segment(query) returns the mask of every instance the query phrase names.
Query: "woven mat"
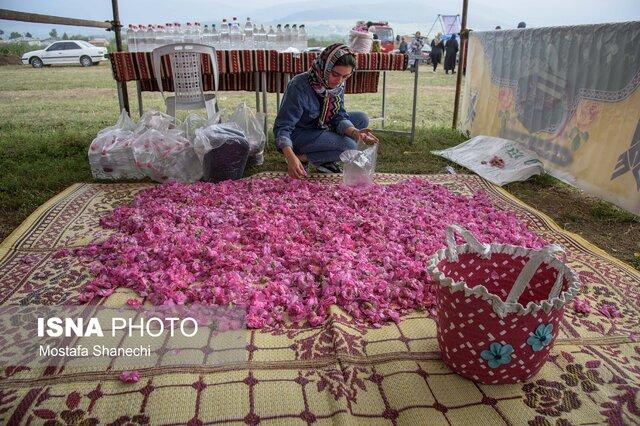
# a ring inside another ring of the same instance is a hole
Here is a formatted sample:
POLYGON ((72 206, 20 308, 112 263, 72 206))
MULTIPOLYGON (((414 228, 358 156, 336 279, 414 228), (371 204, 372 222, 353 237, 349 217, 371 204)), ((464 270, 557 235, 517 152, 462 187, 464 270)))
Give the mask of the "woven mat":
MULTIPOLYGON (((548 218, 475 175, 432 175, 423 177, 465 195, 484 189, 498 208, 515 212, 530 228, 549 241, 565 246, 571 266, 579 272, 584 285, 581 296, 589 300, 594 312, 581 317, 568 308, 554 351, 539 375, 527 383, 514 385, 477 385, 452 373, 439 359, 434 321, 424 312, 416 312, 402 318, 402 322, 377 329, 356 326, 348 316, 336 308, 323 327, 249 331, 240 347, 246 351, 248 361, 222 366, 170 367, 141 369, 142 379, 133 385, 119 382, 119 369, 77 372, 47 370, 43 373, 0 371, 0 423, 5 424, 161 424, 196 424, 230 422, 241 424, 488 424, 640 424, 640 345, 636 336, 640 329, 640 274, 575 235, 562 231, 548 218), (604 303, 616 303, 623 315, 610 320, 596 311, 604 303)), ((39 208, 0 246, 0 295, 3 304, 60 304, 73 299, 90 276, 72 257, 56 259, 51 255, 60 248, 82 245, 109 234, 98 225, 99 216, 132 199, 135 193, 150 184, 75 184, 39 208)), ((132 294, 121 288, 104 303, 117 306, 132 294)), ((376 178, 379 183, 398 182, 408 175, 378 174, 376 178)), ((331 185, 339 182, 340 177, 314 176, 316 180, 331 185)), ((277 173, 264 173, 251 178, 282 176, 277 173)))

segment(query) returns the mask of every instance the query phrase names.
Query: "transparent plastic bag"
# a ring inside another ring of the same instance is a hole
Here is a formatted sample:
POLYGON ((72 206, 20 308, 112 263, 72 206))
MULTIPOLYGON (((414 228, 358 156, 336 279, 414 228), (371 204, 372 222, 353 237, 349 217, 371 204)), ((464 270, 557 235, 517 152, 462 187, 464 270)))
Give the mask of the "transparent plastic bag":
POLYGON ((368 185, 373 183, 373 176, 375 172, 377 157, 378 144, 368 145, 360 142, 356 150, 349 150, 345 151, 340 155, 340 159, 343 163, 344 168, 343 181, 345 185, 352 186, 368 185))
POLYGON ((122 109, 119 117, 115 125, 107 127, 99 131, 97 135, 101 135, 116 130, 121 130, 134 131, 136 127, 135 123, 130 117, 125 109, 122 109))
POLYGON ((166 132, 173 129, 176 129, 180 124, 176 118, 161 112, 154 110, 150 110, 142 115, 134 131, 135 135, 141 135, 151 128, 162 132, 166 132))
POLYGON ((238 106, 229 121, 237 124, 244 133, 250 145, 249 162, 252 165, 262 165, 264 162, 264 151, 266 143, 266 136, 264 130, 264 114, 259 112, 255 112, 242 101, 238 106))
POLYGON ((88 155, 90 165, 93 177, 97 179, 139 179, 145 176, 136 167, 132 149, 132 144, 135 139, 133 132, 119 129, 100 134, 93 140, 89 148, 88 155))
POLYGON ((118 179, 122 178, 131 179, 139 179, 145 176, 136 168, 131 146, 135 138, 133 131, 135 124, 128 115, 125 109, 123 109, 115 125, 106 128, 99 131, 95 139, 92 141, 88 150, 88 157, 93 177, 97 179, 118 179))
POLYGON ((175 131, 162 132, 155 129, 149 129, 137 138, 133 143, 132 147, 136 166, 147 176, 155 181, 162 182, 169 180, 183 182, 194 182, 202 178, 202 166, 191 142, 182 136, 180 132, 175 131))
POLYGON ((233 122, 219 124, 213 124, 197 129, 194 141, 194 149, 202 165, 203 175, 203 180, 211 182, 217 182, 229 179, 236 180, 242 178, 249 154, 250 145, 242 130, 233 122))
POLYGON ((216 112, 211 118, 207 118, 201 115, 194 113, 189 113, 185 119, 179 127, 184 137, 192 142, 194 141, 195 137, 195 130, 204 127, 211 124, 216 124, 220 122, 221 114, 220 112, 216 112))

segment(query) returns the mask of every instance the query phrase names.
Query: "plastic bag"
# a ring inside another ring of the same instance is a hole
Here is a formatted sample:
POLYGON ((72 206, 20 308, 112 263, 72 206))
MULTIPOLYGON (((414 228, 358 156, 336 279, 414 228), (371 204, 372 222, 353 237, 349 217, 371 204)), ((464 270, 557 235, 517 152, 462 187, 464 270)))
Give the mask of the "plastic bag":
POLYGON ((99 134, 92 142, 89 148, 88 155, 90 165, 93 177, 97 179, 118 179, 122 178, 133 179, 139 179, 145 176, 136 168, 132 150, 132 144, 135 139, 133 132, 125 130, 121 130, 117 129, 99 134))
POLYGON ((377 157, 378 144, 368 145, 360 142, 356 150, 348 150, 341 153, 340 158, 344 166, 343 181, 345 185, 352 186, 369 185, 373 183, 373 176, 375 172, 377 157))
POLYGON ((175 131, 162 132, 155 129, 149 129, 137 138, 133 143, 132 147, 136 166, 147 176, 156 181, 161 182, 172 180, 183 182, 194 182, 202 178, 202 165, 194 150, 193 144, 188 140, 175 131))
POLYGON ((145 176, 136 168, 131 146, 135 138, 135 134, 131 131, 135 128, 135 124, 128 115, 125 109, 123 109, 115 125, 106 128, 99 131, 96 137, 91 143, 88 152, 89 162, 93 177, 97 179, 117 179, 121 178, 134 179, 139 179, 145 176))
POLYGON ((189 113, 185 119, 182 123, 178 128, 182 133, 185 138, 193 142, 195 138, 195 133, 196 129, 210 125, 219 123, 221 118, 221 112, 216 112, 211 118, 207 118, 198 114, 194 113, 189 113))
POLYGON ((266 136, 264 130, 264 114, 259 112, 255 112, 242 101, 238 106, 229 121, 237 124, 244 134, 250 145, 249 160, 249 164, 254 165, 262 165, 264 162, 264 150, 266 142, 266 136))
POLYGON ((154 110, 150 110, 142 115, 134 132, 137 135, 141 135, 151 128, 162 132, 166 132, 176 128, 179 126, 179 122, 176 118, 161 112, 154 110))
POLYGON ((115 130, 122 130, 135 131, 136 125, 130 117, 125 109, 122 109, 119 117, 115 125, 107 127, 99 131, 97 135, 101 135, 115 130))
POLYGON ((544 173, 544 168, 536 154, 526 149, 517 142, 501 138, 479 135, 454 147, 439 151, 432 151, 433 154, 441 156, 465 167, 491 182, 499 186, 516 181, 523 181, 534 175, 544 173))
POLYGON ((234 122, 219 124, 213 124, 196 130, 196 135, 194 141, 194 149, 202 164, 203 180, 211 182, 217 182, 229 179, 236 180, 242 178, 249 154, 250 145, 241 129, 234 122))

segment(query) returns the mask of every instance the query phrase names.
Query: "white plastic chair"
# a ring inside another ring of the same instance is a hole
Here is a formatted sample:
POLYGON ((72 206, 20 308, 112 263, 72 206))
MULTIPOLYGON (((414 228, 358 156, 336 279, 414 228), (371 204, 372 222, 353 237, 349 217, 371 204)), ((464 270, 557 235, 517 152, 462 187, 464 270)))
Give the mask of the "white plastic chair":
POLYGON ((152 52, 153 66, 159 88, 165 101, 167 115, 176 116, 176 110, 189 110, 206 108, 210 118, 217 110, 217 96, 219 72, 214 47, 193 43, 177 43, 156 48, 152 52), (201 54, 209 55, 213 67, 214 79, 214 94, 204 94, 202 83, 202 71, 201 54), (162 87, 162 65, 161 58, 165 55, 169 55, 174 85, 174 96, 165 97, 162 87))

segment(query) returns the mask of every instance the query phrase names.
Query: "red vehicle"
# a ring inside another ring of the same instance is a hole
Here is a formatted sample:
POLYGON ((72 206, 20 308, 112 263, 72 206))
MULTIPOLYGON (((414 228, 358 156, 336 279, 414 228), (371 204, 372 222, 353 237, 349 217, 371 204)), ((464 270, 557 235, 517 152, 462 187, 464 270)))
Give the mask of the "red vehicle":
POLYGON ((392 28, 388 24, 388 22, 367 22, 367 25, 370 31, 377 36, 380 41, 381 47, 381 51, 385 53, 391 53, 395 48, 394 33, 392 28))

